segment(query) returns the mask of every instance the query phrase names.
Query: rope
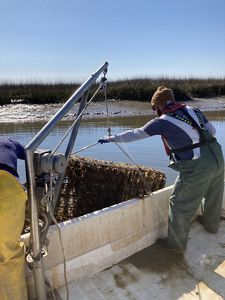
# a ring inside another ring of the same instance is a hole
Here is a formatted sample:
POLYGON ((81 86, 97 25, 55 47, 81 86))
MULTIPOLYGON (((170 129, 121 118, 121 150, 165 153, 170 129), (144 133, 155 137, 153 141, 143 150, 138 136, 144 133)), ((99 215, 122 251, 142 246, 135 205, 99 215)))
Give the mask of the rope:
MULTIPOLYGON (((109 138, 111 135, 111 130, 112 132, 110 125, 109 113, 108 104, 106 89, 106 78, 105 81, 103 76, 103 81, 105 85, 104 86, 104 98, 106 107, 107 119, 108 130, 107 130, 109 138)), ((124 154, 137 168, 140 172, 142 170, 139 166, 134 160, 123 148, 123 147, 116 142, 114 142, 116 145, 124 154)))
MULTIPOLYGON (((99 90, 102 89, 104 94, 104 99, 106 107, 107 121, 108 126, 108 130, 107 131, 109 136, 111 136, 111 129, 109 125, 109 111, 107 98, 106 87, 106 82, 107 80, 105 76, 106 74, 106 72, 104 72, 104 76, 101 79, 101 83, 98 89, 95 94, 92 98, 96 95, 99 90)), ((92 147, 98 144, 98 142, 96 142, 94 143, 81 148, 78 150, 72 153, 72 154, 76 154, 92 147)), ((72 126, 73 127, 75 124, 72 125, 72 126)), ((83 113, 83 112, 84 111, 80 112, 83 113)), ((71 129, 72 128, 68 129, 71 130, 71 129)), ((86 110, 86 107, 85 108, 86 110)))
POLYGON ((107 120, 108 127, 107 132, 108 132, 108 136, 111 136, 111 130, 109 116, 108 100, 107 97, 107 87, 106 80, 107 82, 106 76, 105 78, 106 73, 104 73, 104 77, 101 79, 103 83, 102 90, 103 88, 104 98, 106 108, 107 120))
POLYGON ((49 287, 51 291, 51 295, 53 296, 53 300, 57 300, 55 293, 51 285, 46 277, 45 278, 45 284, 49 287))
POLYGON ((71 154, 76 154, 87 149, 92 147, 98 144, 98 142, 96 142, 94 143, 89 145, 79 149, 79 150, 76 151, 71 154))
POLYGON ((121 146, 122 145, 120 145, 116 142, 114 142, 119 149, 126 155, 124 156, 127 156, 129 160, 131 160, 136 167, 140 170, 142 170, 139 166, 133 159, 121 146))
MULTIPOLYGON (((47 184, 45 184, 45 193, 46 193, 42 199, 41 198, 41 203, 44 204, 45 202, 46 206, 46 211, 50 213, 51 218, 57 227, 57 229, 60 241, 62 252, 63 258, 64 272, 64 276, 66 291, 66 299, 69 300, 69 292, 67 276, 66 271, 66 262, 64 246, 63 244, 61 232, 61 228, 56 219, 52 210, 52 206, 51 206, 53 198, 53 184, 52 186, 53 181, 52 170, 50 173, 50 185, 48 191, 47 188, 47 184)), ((54 300, 56 300, 56 296, 52 287, 49 282, 47 278, 45 276, 45 282, 50 289, 54 300)), ((41 231, 42 233, 47 227, 47 223, 44 229, 43 227, 41 231)), ((41 255, 42 251, 41 249, 39 255, 41 255)), ((33 243, 32 242, 31 240, 29 244, 33 243)), ((43 215, 46 217, 44 213, 43 215)))
POLYGON ((69 300, 69 290, 67 277, 66 262, 65 252, 63 243, 61 231, 61 227, 60 226, 55 218, 51 208, 50 209, 50 214, 52 219, 57 227, 57 229, 60 241, 61 247, 63 258, 64 273, 64 277, 66 290, 66 300, 69 300))
MULTIPOLYGON (((104 71, 104 75, 101 79, 101 84, 99 89, 102 89, 104 94, 104 99, 106 107, 107 120, 107 124, 109 124, 109 113, 107 97, 106 90, 106 82, 107 80, 105 76, 106 74, 104 71)), ((72 153, 72 154, 76 154, 92 147, 98 144, 98 142, 95 142, 95 143, 88 145, 72 153)), ((111 136, 111 129, 109 125, 108 128, 108 135, 111 136)))
MULTIPOLYGON (((46 210, 50 215, 57 228, 58 233, 63 257, 64 275, 65 284, 66 290, 66 299, 69 300, 69 292, 67 276, 66 265, 66 259, 64 247, 62 238, 61 229, 61 228, 56 219, 53 212, 51 204, 52 204, 53 196, 52 194, 53 190, 53 181, 52 170, 50 173, 50 182, 49 191, 45 190, 46 194, 43 198, 41 202, 45 202, 46 204, 46 210)), ((103 80, 101 83, 89 101, 88 101, 83 109, 77 117, 70 128, 67 131, 59 143, 51 153, 50 158, 59 148, 72 129, 77 123, 81 118, 84 112, 93 100, 97 94, 104 84, 103 80)), ((56 299, 54 292, 49 283, 46 277, 44 281, 48 284, 51 289, 53 298, 56 299)), ((97 144, 98 143, 93 144, 85 147, 81 149, 74 153, 77 153, 97 144)), ((41 256, 41 251, 40 254, 41 256)))
POLYGON ((67 276, 66 267, 66 260, 64 248, 61 232, 61 228, 56 219, 53 212, 51 204, 52 204, 53 198, 53 174, 51 169, 50 176, 50 196, 51 197, 47 198, 47 202, 49 213, 51 217, 57 228, 58 233, 60 241, 62 253, 63 258, 64 276, 66 291, 66 299, 69 300, 69 292, 67 276))
POLYGON ((64 247, 61 232, 61 228, 54 215, 54 213, 52 209, 51 202, 52 204, 52 194, 53 188, 52 184, 53 180, 52 175, 52 170, 50 173, 50 198, 49 196, 46 200, 47 207, 50 215, 57 228, 58 233, 61 246, 62 253, 63 259, 64 272, 64 276, 66 291, 66 300, 69 300, 69 292, 67 276, 66 263, 66 259, 64 247))
POLYGON ((102 87, 104 83, 105 82, 102 82, 91 98, 86 104, 84 108, 77 117, 75 121, 74 121, 72 125, 67 131, 60 142, 52 152, 50 156, 51 157, 59 148, 62 144, 65 139, 68 135, 72 129, 77 123, 81 118, 84 112, 93 100, 99 91, 102 87))

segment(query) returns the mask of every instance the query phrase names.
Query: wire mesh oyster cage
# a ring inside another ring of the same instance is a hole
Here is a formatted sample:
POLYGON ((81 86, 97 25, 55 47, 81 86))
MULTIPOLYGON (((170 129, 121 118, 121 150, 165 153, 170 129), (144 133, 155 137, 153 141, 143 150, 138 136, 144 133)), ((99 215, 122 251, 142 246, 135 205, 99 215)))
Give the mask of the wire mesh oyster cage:
POLYGON ((66 173, 65 179, 63 184, 60 197, 55 210, 55 216, 58 222, 60 222, 84 215, 91 212, 138 197, 140 198, 164 187, 166 182, 165 174, 160 171, 142 166, 137 166, 129 164, 115 162, 102 160, 98 160, 87 157, 81 157, 77 155, 72 155, 70 158, 66 173))

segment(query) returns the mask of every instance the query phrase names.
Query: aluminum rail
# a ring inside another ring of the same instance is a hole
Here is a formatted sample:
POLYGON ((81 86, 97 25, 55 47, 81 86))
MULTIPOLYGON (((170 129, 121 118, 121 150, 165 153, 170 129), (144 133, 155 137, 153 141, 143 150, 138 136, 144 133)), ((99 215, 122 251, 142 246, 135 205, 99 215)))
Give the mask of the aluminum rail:
POLYGON ((74 105, 83 96, 84 92, 88 91, 91 86, 95 83, 99 76, 102 72, 107 72, 108 62, 105 62, 102 66, 83 83, 74 93, 67 101, 62 107, 55 115, 40 131, 31 141, 31 142, 27 144, 26 149, 27 151, 31 150, 35 150, 43 141, 57 124, 64 116, 74 105))
MULTIPOLYGON (((106 62, 94 73, 80 86, 55 115, 36 135, 25 147, 26 157, 26 173, 28 188, 28 199, 30 207, 31 229, 33 266, 33 270, 36 294, 37 300, 46 300, 46 293, 44 272, 42 254, 41 256, 42 247, 40 241, 40 236, 38 220, 38 210, 36 190, 36 184, 34 162, 34 152, 37 148, 45 139, 49 134, 62 119, 68 111, 69 112, 76 102, 77 102, 81 99, 84 103, 81 102, 79 110, 80 112, 84 106, 87 99, 87 94, 92 85, 96 82, 101 73, 106 73, 108 66, 108 62, 106 62)), ((72 132, 66 151, 66 158, 68 162, 68 160, 73 148, 79 126, 80 121, 79 119, 72 132)), ((58 197, 65 173, 65 170, 59 177, 59 184, 57 184, 57 190, 55 194, 58 197)))

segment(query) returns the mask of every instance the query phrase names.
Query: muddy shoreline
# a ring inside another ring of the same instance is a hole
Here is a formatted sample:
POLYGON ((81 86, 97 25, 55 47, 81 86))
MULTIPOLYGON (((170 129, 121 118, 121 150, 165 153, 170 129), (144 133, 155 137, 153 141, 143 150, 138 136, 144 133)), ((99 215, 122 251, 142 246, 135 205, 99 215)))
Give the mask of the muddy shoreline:
MULTIPOLYGON (((47 121, 53 117, 64 104, 55 104, 33 105, 29 105, 20 103, 16 104, 3 105, 0 109, 0 123, 10 123, 33 122, 47 121)), ((155 116, 155 113, 151 110, 149 102, 125 101, 112 101, 114 100, 108 102, 109 117, 118 117, 141 116, 155 116)), ((200 108, 203 111, 211 112, 214 111, 225 111, 225 96, 221 97, 202 99, 198 98, 188 101, 184 102, 185 104, 200 108)), ((106 108, 106 104, 103 102, 94 102, 96 103, 91 103, 83 115, 83 119, 87 119, 89 120, 99 118, 107 118, 106 108)), ((75 106, 62 120, 74 120, 74 116, 77 112, 79 104, 75 104, 75 106)))

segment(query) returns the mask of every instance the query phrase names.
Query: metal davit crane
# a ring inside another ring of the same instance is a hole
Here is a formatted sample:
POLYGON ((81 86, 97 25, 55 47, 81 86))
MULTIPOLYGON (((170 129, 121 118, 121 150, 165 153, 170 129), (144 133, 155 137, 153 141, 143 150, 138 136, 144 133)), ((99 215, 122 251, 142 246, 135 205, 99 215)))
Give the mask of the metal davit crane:
POLYGON ((70 154, 72 153, 73 148, 83 113, 94 97, 101 88, 105 84, 108 62, 106 62, 80 86, 55 115, 36 135, 25 148, 26 156, 26 169, 28 189, 28 201, 29 205, 31 226, 30 241, 30 250, 27 256, 27 261, 32 266, 37 300, 46 300, 47 298, 45 279, 45 272, 43 264, 43 256, 47 255, 46 246, 46 239, 49 227, 54 216, 54 210, 60 195, 60 192, 64 178, 70 154), (80 103, 78 113, 71 128, 69 140, 64 154, 57 153, 58 146, 55 150, 43 150, 37 149, 40 145, 62 119, 71 109, 78 100, 80 103), (88 101, 89 91, 101 74, 103 74, 98 88, 92 98, 88 101), (40 210, 42 217, 42 224, 40 227, 40 210))

